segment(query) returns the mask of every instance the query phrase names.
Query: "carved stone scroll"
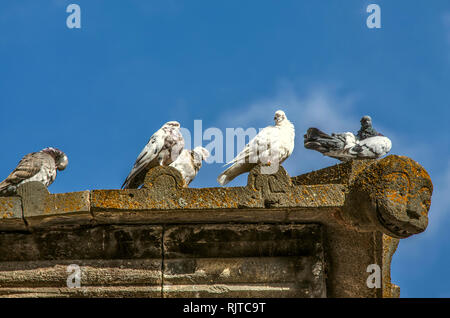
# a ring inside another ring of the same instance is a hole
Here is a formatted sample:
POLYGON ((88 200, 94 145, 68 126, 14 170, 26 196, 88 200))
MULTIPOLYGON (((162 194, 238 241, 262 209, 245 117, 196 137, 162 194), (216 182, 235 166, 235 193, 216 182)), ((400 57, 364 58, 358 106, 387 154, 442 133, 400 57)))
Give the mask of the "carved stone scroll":
POLYGON ((354 181, 349 186, 349 190, 341 215, 344 220, 359 230, 373 231, 378 230, 392 237, 403 238, 423 232, 428 224, 428 213, 430 206, 433 187, 430 177, 423 167, 416 162, 406 157, 392 155, 381 160, 376 161, 368 166, 356 176, 354 181))
POLYGON ((261 166, 258 166, 250 171, 248 178, 247 187, 255 191, 260 191, 262 197, 264 201, 264 207, 269 208, 278 206, 282 206, 284 202, 288 199, 287 196, 288 193, 292 192, 292 182, 290 177, 284 168, 280 165, 276 173, 272 174, 265 174, 261 173, 261 166))

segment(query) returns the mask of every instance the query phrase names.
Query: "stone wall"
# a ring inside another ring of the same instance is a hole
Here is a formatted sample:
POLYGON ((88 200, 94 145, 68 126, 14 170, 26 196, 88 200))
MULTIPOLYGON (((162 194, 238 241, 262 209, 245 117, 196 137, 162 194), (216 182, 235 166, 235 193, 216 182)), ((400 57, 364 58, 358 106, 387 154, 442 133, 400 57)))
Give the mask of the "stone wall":
POLYGON ((18 197, 0 197, 0 296, 7 297, 399 297, 399 288, 390 282, 390 262, 400 239, 422 232, 427 226, 432 184, 427 172, 416 161, 400 156, 390 156, 380 160, 352 161, 291 178, 282 167, 273 175, 259 174, 259 166, 250 172, 247 187, 206 188, 202 189, 186 188, 178 171, 169 167, 158 167, 148 172, 143 188, 136 190, 95 190, 71 193, 51 194, 39 183, 26 183, 18 189, 18 197), (382 288, 368 288, 366 281, 370 274, 366 271, 369 264, 378 264, 382 269, 382 288), (81 288, 67 288, 68 268, 72 263, 81 267, 81 288))

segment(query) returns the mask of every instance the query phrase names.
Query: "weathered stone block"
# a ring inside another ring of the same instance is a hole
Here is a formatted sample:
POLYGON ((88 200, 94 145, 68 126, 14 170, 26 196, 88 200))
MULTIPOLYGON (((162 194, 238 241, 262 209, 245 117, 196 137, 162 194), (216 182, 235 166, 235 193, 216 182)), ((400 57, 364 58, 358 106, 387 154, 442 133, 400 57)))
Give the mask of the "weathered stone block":
POLYGON ((17 194, 21 199, 23 211, 23 216, 27 223, 28 229, 50 228, 55 225, 63 223, 69 223, 73 226, 90 223, 93 220, 90 211, 90 191, 77 192, 57 194, 50 194, 45 186, 39 182, 29 182, 20 186, 17 190, 17 194), (71 222, 65 222, 69 220, 71 222))
POLYGON ((0 251, 0 261, 23 261, 46 260, 83 259, 128 259, 161 258, 161 236, 162 228, 159 226, 130 226, 100 226, 67 230, 35 231, 31 233, 4 233, 1 238, 0 251))
POLYGON ((164 297, 246 297, 258 295, 262 297, 326 297, 326 292, 324 268, 325 262, 323 254, 321 226, 316 224, 266 225, 245 224, 235 225, 225 225, 169 226, 164 232, 164 278, 163 293, 164 297))
POLYGON ((165 255, 166 258, 195 257, 234 257, 238 256, 251 257, 278 256, 301 255, 301 254, 310 255, 316 248, 315 244, 321 242, 321 230, 320 225, 312 224, 271 225, 265 224, 258 225, 252 224, 230 225, 222 224, 216 225, 198 225, 170 226, 165 229, 163 242, 165 255))
POLYGON ((161 285, 162 278, 161 265, 162 267, 161 258, 155 259, 138 259, 88 260, 79 259, 71 260, 38 261, 20 262, 4 262, 0 263, 0 286, 3 287, 67 287, 68 276, 73 270, 68 271, 68 265, 79 265, 80 273, 80 286, 85 287, 89 287, 98 286, 102 287, 119 286, 157 286, 161 285))
POLYGON ((22 231, 26 230, 26 225, 22 217, 22 208, 21 201, 19 197, 0 197, 0 231, 22 231))

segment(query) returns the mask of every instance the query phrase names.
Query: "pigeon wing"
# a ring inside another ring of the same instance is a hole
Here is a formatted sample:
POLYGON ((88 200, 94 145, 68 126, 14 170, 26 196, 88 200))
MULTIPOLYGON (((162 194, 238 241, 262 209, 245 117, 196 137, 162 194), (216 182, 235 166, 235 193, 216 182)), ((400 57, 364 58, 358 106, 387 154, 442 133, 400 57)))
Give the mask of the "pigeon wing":
POLYGON ((195 173, 193 163, 193 159, 190 151, 186 149, 184 149, 174 162, 173 162, 168 166, 170 166, 178 170, 182 176, 185 182, 185 188, 192 180, 194 176, 195 178, 195 173))
POLYGON ((261 158, 265 158, 263 160, 265 162, 270 154, 273 142, 274 142, 273 137, 277 135, 275 131, 277 128, 270 126, 261 130, 244 148, 234 159, 226 165, 232 165, 218 176, 217 181, 222 185, 227 184, 239 175, 250 171, 254 167, 261 162, 261 158))
POLYGON ((260 156, 264 152, 268 150, 271 146, 273 134, 276 129, 275 127, 270 126, 263 129, 251 140, 249 142, 244 148, 234 159, 230 161, 227 165, 236 163, 241 162, 260 163, 260 156))
POLYGON ((169 165, 177 159, 179 155, 183 152, 184 146, 184 139, 179 129, 172 129, 166 139, 165 149, 167 149, 167 152, 165 153, 163 158, 161 158, 163 165, 169 165))
POLYGON ((121 188, 129 188, 130 185, 137 182, 136 177, 142 175, 144 171, 148 169, 150 164, 156 159, 163 148, 167 137, 165 132, 161 129, 154 133, 137 158, 131 171, 124 182, 121 188))
POLYGON ((389 138, 382 136, 376 136, 374 137, 370 137, 362 140, 355 146, 350 149, 350 152, 359 158, 378 158, 386 154, 391 150, 392 144, 389 138))
POLYGON ((5 180, 0 183, 0 192, 7 189, 10 186, 16 186, 23 181, 28 179, 32 177, 38 173, 41 169, 43 165, 45 160, 49 160, 53 159, 46 155, 39 152, 34 152, 24 156, 13 171, 5 180))

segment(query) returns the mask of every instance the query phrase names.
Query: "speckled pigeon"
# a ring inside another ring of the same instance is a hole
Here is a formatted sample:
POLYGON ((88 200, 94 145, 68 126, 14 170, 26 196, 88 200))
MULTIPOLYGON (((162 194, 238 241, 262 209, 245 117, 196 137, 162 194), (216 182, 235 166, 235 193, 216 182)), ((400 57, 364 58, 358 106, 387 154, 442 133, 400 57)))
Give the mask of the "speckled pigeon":
POLYGON ((159 165, 163 166, 167 166, 177 159, 184 146, 184 140, 180 131, 180 124, 175 121, 169 121, 162 126, 158 131, 154 133, 147 144, 138 156, 132 169, 121 187, 124 189, 136 189, 144 183, 145 175, 150 169, 159 165))
POLYGON ((14 195, 18 186, 27 182, 35 181, 40 182, 47 187, 53 183, 57 175, 57 170, 64 170, 68 164, 68 158, 65 153, 58 149, 49 147, 37 152, 30 153, 24 156, 10 175, 5 180, 0 183, 0 195, 14 195))

